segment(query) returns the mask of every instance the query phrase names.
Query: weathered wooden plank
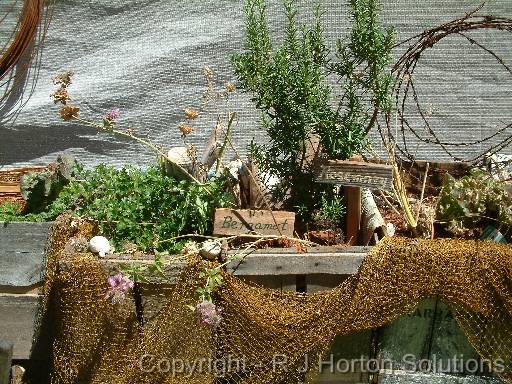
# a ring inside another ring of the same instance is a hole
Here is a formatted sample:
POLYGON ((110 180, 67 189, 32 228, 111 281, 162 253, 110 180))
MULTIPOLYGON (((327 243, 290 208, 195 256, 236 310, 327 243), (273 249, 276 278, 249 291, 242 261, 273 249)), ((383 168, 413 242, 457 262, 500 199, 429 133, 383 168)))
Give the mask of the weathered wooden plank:
POLYGON ((0 339, 0 384, 9 384, 11 364, 13 352, 13 346, 10 342, 0 339))
POLYGON ((10 184, 3 184, 5 185, 0 185, 0 193, 19 193, 21 192, 21 188, 19 184, 14 184, 8 185, 10 184))
POLYGON ((12 286, 0 285, 0 293, 15 294, 40 294, 43 286, 43 282, 38 284, 30 286, 12 286))
POLYGON ((340 285, 343 281, 347 279, 349 275, 325 274, 319 274, 313 275, 306 275, 306 287, 307 285, 306 293, 313 293, 322 291, 329 290, 340 285))
MULTIPOLYGON (((244 256, 239 260, 235 260, 226 265, 227 271, 237 276, 273 276, 296 275, 316 275, 320 274, 331 275, 349 275, 356 272, 371 247, 345 247, 341 248, 331 247, 308 248, 306 253, 298 254, 296 248, 282 248, 260 249, 244 256)), ((143 265, 153 263, 153 257, 148 255, 136 258, 126 255, 117 255, 99 259, 103 267, 108 273, 118 271, 123 265, 134 264, 143 265)), ((186 263, 182 260, 176 262, 170 257, 165 257, 164 277, 156 274, 143 274, 151 284, 162 283, 166 284, 173 283, 186 263)), ((60 261, 58 270, 65 271, 69 268, 69 261, 60 261)), ((237 251, 230 251, 228 257, 233 257, 237 251)))
POLYGON ((419 359, 431 359, 450 360, 455 356, 462 357, 467 360, 472 359, 478 359, 478 355, 460 328, 448 306, 438 299, 431 298, 423 300, 412 313, 401 317, 379 330, 379 348, 386 357, 400 364, 404 355, 412 355, 419 359))
POLYGON ((224 208, 215 210, 214 235, 239 235, 255 233, 263 235, 283 235, 292 237, 294 232, 295 213, 291 212, 283 211, 255 210, 247 209, 242 210, 236 209, 227 209, 224 208))
POLYGON ((246 276, 240 277, 244 280, 258 284, 267 288, 275 289, 283 292, 286 291, 296 291, 296 276, 292 275, 288 275, 272 276, 269 275, 265 276, 246 276))
POLYGON ((358 187, 363 187, 371 189, 376 189, 391 190, 393 186, 393 169, 390 165, 370 163, 359 161, 347 161, 331 160, 318 165, 316 172, 316 182, 358 187))
POLYGON ((319 367, 318 374, 313 381, 317 384, 342 384, 369 383, 369 376, 364 367, 359 364, 354 364, 353 369, 347 366, 346 362, 360 360, 361 358, 368 359, 371 348, 371 331, 366 331, 348 335, 336 337, 332 343, 330 351, 322 359, 323 364, 319 367))
POLYGON ((280 253, 270 253, 273 251, 267 251, 267 253, 254 254, 247 256, 239 261, 234 261, 227 265, 227 270, 237 276, 252 275, 296 275, 319 274, 344 275, 356 273, 358 269, 367 253, 317 253, 294 255, 293 256, 280 253))
POLYGON ((9 222, 11 223, 0 222, 0 285, 6 286, 25 287, 32 286, 42 282, 44 266, 44 255, 48 234, 52 223, 20 222, 9 222))
MULTIPOLYGON (((143 270, 141 274, 147 281, 147 283, 154 284, 174 284, 181 271, 186 264, 184 261, 172 261, 170 262, 166 262, 163 268, 164 276, 154 273, 149 273, 143 270)), ((117 272, 124 266, 133 264, 134 265, 148 265, 153 263, 154 259, 150 256, 146 256, 139 258, 131 258, 123 257, 119 258, 107 257, 99 260, 103 269, 109 274, 117 272)), ((59 261, 58 268, 60 272, 66 272, 70 266, 69 261, 59 261)), ((171 258, 164 258, 164 260, 169 261, 171 258)))
POLYGON ((27 295, 0 294, 0 339, 6 340, 14 345, 13 352, 13 359, 27 359, 31 357, 32 341, 35 329, 35 322, 41 297, 33 294, 27 295))

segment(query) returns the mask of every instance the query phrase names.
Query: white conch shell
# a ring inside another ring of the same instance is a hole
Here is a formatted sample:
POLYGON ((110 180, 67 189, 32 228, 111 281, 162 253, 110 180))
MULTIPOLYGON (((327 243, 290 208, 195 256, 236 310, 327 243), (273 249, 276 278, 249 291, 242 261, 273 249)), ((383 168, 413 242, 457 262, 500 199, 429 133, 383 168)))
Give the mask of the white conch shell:
POLYGON ((94 253, 96 253, 101 257, 105 257, 106 254, 110 252, 111 248, 110 244, 108 239, 102 236, 94 236, 89 242, 89 250, 94 253))
POLYGON ((200 251, 201 256, 202 256, 207 259, 212 260, 216 260, 220 254, 222 249, 221 244, 219 241, 213 240, 207 240, 202 243, 202 245, 200 251))

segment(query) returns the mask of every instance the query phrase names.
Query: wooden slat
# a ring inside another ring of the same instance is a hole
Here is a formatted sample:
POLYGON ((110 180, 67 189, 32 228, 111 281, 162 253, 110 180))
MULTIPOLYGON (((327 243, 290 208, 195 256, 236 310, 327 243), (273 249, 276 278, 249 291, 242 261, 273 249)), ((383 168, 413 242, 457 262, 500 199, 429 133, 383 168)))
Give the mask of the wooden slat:
POLYGON ((470 344, 454 317, 452 312, 446 304, 435 298, 429 298, 421 301, 414 311, 395 320, 379 330, 379 349, 387 359, 395 361, 399 365, 404 356, 409 354, 414 356, 418 359, 435 359, 447 361, 458 355, 463 355, 465 360, 478 359, 478 354, 470 344))
POLYGON ((343 161, 331 160, 319 165, 316 172, 316 181, 322 183, 336 184, 345 186, 362 187, 372 189, 377 189, 390 190, 393 186, 393 170, 391 166, 383 164, 378 164, 356 161, 343 161))
POLYGON ((266 275, 268 276, 246 276, 240 277, 245 281, 252 282, 258 284, 267 288, 276 289, 282 292, 287 291, 296 291, 296 275, 288 275, 272 276, 266 275))
MULTIPOLYGON (((184 262, 174 262, 168 263, 163 267, 164 277, 157 273, 153 273, 141 272, 142 276, 151 284, 174 284, 182 269, 187 264, 184 262)), ((108 273, 118 272, 123 266, 134 264, 135 265, 148 265, 153 263, 153 257, 149 256, 145 256, 140 258, 135 259, 127 257, 107 257, 103 259, 100 259, 100 263, 103 269, 108 273)), ((70 262, 62 260, 58 264, 58 268, 59 272, 66 272, 70 266, 70 262)), ((169 260, 169 258, 165 258, 164 260, 169 260)))
POLYGON ((20 193, 21 191, 20 185, 18 184, 0 184, 0 193, 20 193))
MULTIPOLYGON (((316 247, 307 249, 307 252, 298 254, 295 248, 281 248, 257 250, 247 255, 240 260, 234 260, 226 266, 227 270, 237 276, 273 276, 296 275, 315 275, 319 274, 336 275, 349 275, 356 272, 371 247, 347 247, 343 248, 329 247, 316 247)), ((100 259, 100 263, 108 273, 118 271, 123 265, 132 264, 152 264, 153 257, 149 256, 134 258, 128 255, 118 255, 100 259)), ((185 264, 185 261, 166 263, 164 270, 165 279, 158 274, 148 274, 144 276, 153 284, 165 283, 166 284, 173 283, 185 264)), ((59 271, 66 271, 69 267, 69 261, 60 261, 59 266, 59 271)), ((233 257, 237 251, 230 251, 229 257, 233 257)), ((163 260, 170 260, 169 256, 163 260)))
MULTIPOLYGON (((345 248, 323 247, 309 248, 307 253, 297 254, 296 248, 258 250, 244 258, 240 263, 236 261, 226 266, 233 274, 250 280, 257 276, 256 281, 266 286, 283 290, 296 290, 296 275, 321 274, 333 276, 350 274, 356 272, 363 259, 370 247, 349 247, 345 248)), ((32 341, 40 297, 36 294, 24 294, 0 293, 0 339, 5 339, 14 343, 14 359, 47 359, 47 341, 39 341, 37 350, 31 353, 32 341)), ((144 256, 136 259, 129 255, 119 255, 99 260, 107 272, 116 271, 124 264, 132 263, 141 264, 147 264, 152 262, 152 256, 144 256)), ((181 262, 165 266, 165 279, 155 274, 147 276, 152 284, 172 284, 185 264, 181 262)), ((58 268, 63 272, 70 267, 69 262, 61 261, 58 268)), ((152 310, 151 304, 148 300, 146 310, 149 316, 152 310)), ((337 278, 332 279, 323 277, 334 283, 337 278)), ((19 269, 23 270, 23 266, 18 265, 19 269)))
POLYGON ((349 275, 322 274, 316 275, 306 275, 307 293, 313 293, 322 291, 329 290, 340 285, 343 281, 347 279, 349 275))
POLYGON ((430 384, 502 384, 500 380, 489 377, 481 377, 473 375, 467 376, 453 375, 438 373, 439 374, 416 373, 398 370, 383 370, 379 373, 378 384, 395 384, 399 383, 430 384))
POLYGON ((0 222, 0 286, 27 287, 41 283, 44 266, 44 255, 49 229, 52 223, 15 222, 7 223, 0 222))
POLYGON ((13 344, 4 340, 0 339, 0 384, 9 384, 10 371, 12 358, 13 348, 13 344))
MULTIPOLYGON (((2 293, 0 296, 0 339, 6 340, 14 345, 13 354, 13 359, 28 359, 31 355, 32 344, 35 327, 35 323, 40 299, 39 295, 30 294, 24 295, 6 294, 2 293)), ((43 353, 38 356, 44 358, 43 353)))
POLYGON ((336 252, 318 252, 292 255, 271 250, 266 250, 263 252, 256 252, 246 257, 240 261, 234 261, 227 265, 227 270, 237 276, 256 275, 260 276, 269 275, 297 275, 320 274, 346 275, 356 273, 367 252, 361 252, 357 253, 340 251, 336 252))
POLYGON ((361 207, 362 203, 361 194, 361 188, 357 187, 347 186, 345 189, 345 198, 347 210, 346 213, 346 239, 347 243, 351 245, 355 245, 358 243, 361 224, 361 207))

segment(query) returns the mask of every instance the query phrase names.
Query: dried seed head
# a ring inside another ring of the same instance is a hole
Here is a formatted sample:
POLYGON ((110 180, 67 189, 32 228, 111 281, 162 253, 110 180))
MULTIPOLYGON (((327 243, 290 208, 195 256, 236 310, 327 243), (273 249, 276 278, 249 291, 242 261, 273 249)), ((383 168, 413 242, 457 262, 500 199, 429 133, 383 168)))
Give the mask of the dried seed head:
POLYGON ((185 116, 186 114, 187 119, 194 119, 198 117, 199 113, 198 111, 192 108, 185 108, 184 110, 185 116))
POLYGON ((234 92, 236 89, 235 85, 233 83, 229 82, 227 82, 225 86, 226 91, 230 93, 234 92))
POLYGON ((205 66, 203 70, 203 75, 207 78, 212 78, 214 74, 214 72, 210 67, 206 66, 205 66))
POLYGON ((197 148, 193 145, 188 145, 187 148, 187 156, 194 161, 197 159, 197 148))
POLYGON ((183 136, 186 136, 193 132, 193 128, 191 125, 184 123, 182 123, 178 125, 178 127, 181 132, 183 136))
POLYGON ((80 111, 80 107, 72 105, 63 105, 60 110, 60 114, 62 119, 67 121, 72 120, 79 117, 80 111))
POLYGON ((54 99, 54 103, 61 103, 65 105, 70 100, 69 94, 67 89, 63 87, 62 87, 54 91, 50 96, 54 99))
POLYGON ((60 85, 65 88, 66 87, 70 85, 72 81, 72 77, 74 73, 71 71, 63 71, 63 72, 55 74, 52 78, 54 84, 56 85, 60 85))

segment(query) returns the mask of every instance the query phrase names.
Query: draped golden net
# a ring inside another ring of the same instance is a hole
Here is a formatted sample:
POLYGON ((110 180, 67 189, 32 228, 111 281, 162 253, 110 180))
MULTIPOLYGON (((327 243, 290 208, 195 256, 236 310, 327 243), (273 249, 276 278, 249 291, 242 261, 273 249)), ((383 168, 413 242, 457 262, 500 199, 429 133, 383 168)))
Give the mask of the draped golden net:
POLYGON ((225 284, 216 296, 216 302, 222 309, 223 324, 215 331, 198 324, 194 313, 186 305, 196 305, 195 289, 204 283, 198 276, 199 272, 212 265, 198 259, 191 259, 181 273, 175 285, 167 288, 147 287, 143 289, 144 301, 156 294, 162 307, 143 328, 138 325, 133 305, 129 300, 119 306, 109 305, 105 300, 108 274, 94 256, 85 254, 67 255, 60 252, 69 237, 79 231, 88 235, 93 228, 86 223, 76 228, 70 228, 69 218, 61 217, 55 226, 50 239, 45 290, 45 312, 41 318, 41 329, 50 329, 53 334, 51 381, 57 383, 290 383, 313 382, 316 369, 315 362, 328 351, 334 337, 383 326, 400 316, 412 311, 421 299, 428 296, 438 296, 450 304, 461 327, 483 359, 503 359, 505 368, 499 375, 507 384, 512 382, 512 247, 490 242, 456 240, 452 239, 426 240, 387 238, 370 252, 357 273, 332 290, 311 294, 277 291, 250 284, 224 273, 225 284), (286 364, 276 364, 275 355, 286 355, 286 364), (302 369, 305 354, 312 363, 307 371, 302 369))

